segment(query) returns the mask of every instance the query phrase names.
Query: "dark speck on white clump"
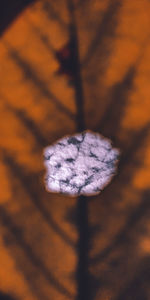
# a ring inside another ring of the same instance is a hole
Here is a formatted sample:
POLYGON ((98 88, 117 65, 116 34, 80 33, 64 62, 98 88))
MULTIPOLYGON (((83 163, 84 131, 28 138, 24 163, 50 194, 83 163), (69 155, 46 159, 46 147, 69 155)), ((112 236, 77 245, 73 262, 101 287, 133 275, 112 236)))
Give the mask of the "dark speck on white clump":
POLYGON ((44 151, 44 164, 47 170, 45 178, 46 185, 46 189, 51 192, 57 192, 67 194, 71 196, 87 195, 94 195, 100 192, 111 180, 116 171, 117 164, 119 155, 119 150, 111 146, 111 141, 105 138, 100 134, 89 131, 84 131, 84 132, 76 134, 72 136, 67 136, 58 141, 54 144, 45 148, 44 151))

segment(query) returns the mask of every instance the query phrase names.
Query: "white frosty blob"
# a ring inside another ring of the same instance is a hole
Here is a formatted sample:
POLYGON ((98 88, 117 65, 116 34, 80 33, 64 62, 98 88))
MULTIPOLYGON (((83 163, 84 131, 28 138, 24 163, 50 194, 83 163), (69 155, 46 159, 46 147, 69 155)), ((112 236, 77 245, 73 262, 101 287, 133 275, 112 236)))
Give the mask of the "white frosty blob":
POLYGON ((67 194, 71 196, 75 196, 83 194, 87 196, 96 194, 100 192, 111 180, 116 171, 116 167, 118 159, 119 153, 119 149, 112 148, 110 140, 107 139, 100 135, 100 134, 89 131, 84 131, 84 132, 76 134, 72 136, 67 136, 58 141, 54 144, 45 148, 44 151, 44 163, 47 169, 47 173, 45 178, 46 186, 47 190, 51 192, 58 192, 67 194))

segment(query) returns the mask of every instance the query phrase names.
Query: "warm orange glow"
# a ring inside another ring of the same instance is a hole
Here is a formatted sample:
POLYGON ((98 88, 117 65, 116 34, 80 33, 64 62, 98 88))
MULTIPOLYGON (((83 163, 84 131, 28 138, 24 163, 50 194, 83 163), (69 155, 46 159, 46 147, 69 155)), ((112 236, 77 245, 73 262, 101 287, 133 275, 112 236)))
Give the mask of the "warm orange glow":
MULTIPOLYGON (((55 52, 65 46, 69 39, 69 14, 65 1, 61 0, 51 1, 39 0, 25 9, 6 30, 0 38, 0 181, 0 290, 10 294, 21 300, 70 300, 77 294, 76 268, 79 255, 75 247, 78 237, 78 229, 74 223, 76 200, 65 196, 49 194, 45 190, 43 180, 44 169, 42 156, 44 147, 65 135, 74 133, 76 129, 75 118, 76 109, 74 88, 68 81, 67 75, 58 75, 59 64, 55 52)), ((84 110, 87 129, 95 130, 113 139, 116 146, 120 148, 124 160, 120 165, 119 173, 108 187, 99 196, 93 197, 89 203, 89 225, 94 229, 89 254, 91 263, 89 268, 91 273, 100 283, 92 300, 115 300, 124 288, 129 286, 141 265, 142 259, 150 256, 150 232, 148 212, 150 208, 148 202, 150 183, 150 150, 148 125, 150 121, 150 0, 122 0, 120 5, 110 9, 111 5, 120 1, 107 1, 93 0, 91 1, 76 1, 75 17, 79 39, 79 48, 81 63, 81 72, 85 97, 84 110)), ((147 296, 149 291, 145 283, 144 289, 147 296)))

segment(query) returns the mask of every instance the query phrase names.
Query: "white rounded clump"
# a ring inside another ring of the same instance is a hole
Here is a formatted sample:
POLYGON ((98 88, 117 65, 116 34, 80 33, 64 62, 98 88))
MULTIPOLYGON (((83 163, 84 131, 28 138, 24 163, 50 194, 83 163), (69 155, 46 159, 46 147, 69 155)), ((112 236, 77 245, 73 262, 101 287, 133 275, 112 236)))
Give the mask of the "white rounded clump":
POLYGON ((84 131, 84 132, 76 134, 72 136, 67 136, 58 141, 54 144, 45 148, 44 151, 44 163, 47 169, 47 173, 45 178, 46 186, 47 190, 51 192, 58 192, 67 194, 71 196, 86 195, 93 195, 99 193, 111 180, 116 171, 116 167, 118 159, 119 154, 119 150, 115 148, 112 148, 110 140, 107 139, 100 135, 100 134, 89 131, 84 131))

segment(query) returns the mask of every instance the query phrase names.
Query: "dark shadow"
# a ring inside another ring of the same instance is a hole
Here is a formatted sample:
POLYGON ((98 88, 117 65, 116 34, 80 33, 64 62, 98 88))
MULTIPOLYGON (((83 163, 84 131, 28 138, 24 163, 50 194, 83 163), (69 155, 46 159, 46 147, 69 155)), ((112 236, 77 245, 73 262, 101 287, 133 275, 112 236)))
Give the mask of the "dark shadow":
POLYGON ((125 288, 123 288, 119 295, 114 299, 112 300, 149 300, 149 297, 147 292, 146 285, 149 286, 150 276, 150 258, 149 256, 145 258, 144 258, 137 268, 134 278, 130 281, 128 283, 125 288))
POLYGON ((0 293, 0 300, 14 300, 16 299, 12 296, 8 294, 1 292, 0 293))
POLYGON ((70 25, 69 29, 70 33, 70 47, 71 53, 72 69, 74 76, 75 99, 77 113, 76 114, 76 125, 77 131, 81 132, 85 129, 84 110, 84 99, 82 81, 80 66, 79 53, 79 43, 76 28, 76 24, 74 12, 74 8, 73 1, 71 0, 67 0, 68 9, 70 14, 70 25))
POLYGON ((91 58, 95 53, 99 46, 101 46, 101 50, 99 50, 99 57, 101 58, 107 52, 106 47, 108 48, 108 45, 106 46, 103 45, 104 39, 108 38, 106 37, 111 37, 111 39, 114 35, 117 24, 117 15, 121 5, 121 1, 120 0, 116 0, 114 1, 110 1, 110 3, 106 11, 103 15, 102 19, 98 27, 95 35, 88 49, 86 54, 81 63, 81 66, 84 67, 88 64, 91 58))
POLYGON ((1 206, 0 209, 0 218, 2 223, 9 231, 18 244, 24 252, 25 254, 33 265, 40 270, 38 271, 41 272, 49 282, 57 291, 71 299, 73 298, 73 296, 59 281, 43 263, 41 259, 36 254, 33 250, 31 246, 24 240, 22 232, 20 229, 11 218, 8 214, 5 209, 1 206))
POLYGON ((82 196, 80 196, 77 201, 77 227, 79 235, 79 237, 77 245, 78 261, 76 274, 76 278, 78 283, 77 298, 79 300, 87 300, 91 299, 90 297, 89 282, 88 263, 88 259, 89 239, 88 216, 88 201, 86 197, 82 196))
POLYGON ((45 220, 58 236, 64 240, 68 245, 74 249, 76 245, 75 244, 69 237, 61 227, 62 226, 57 225, 48 211, 47 208, 44 207, 42 203, 43 202, 44 192, 46 197, 46 192, 42 191, 43 195, 42 196, 42 201, 40 196, 39 195, 39 190, 40 186, 37 190, 38 182, 38 178, 37 174, 25 174, 25 173, 22 169, 22 167, 17 164, 12 157, 7 154, 5 153, 7 152, 3 152, 3 159, 5 163, 13 174, 21 183, 26 193, 30 195, 30 199, 36 208, 41 213, 45 220))
POLYGON ((77 252, 78 256, 77 269, 75 275, 75 276, 77 283, 77 295, 76 299, 79 300, 89 300, 94 299, 94 297, 98 288, 100 288, 101 284, 102 284, 99 280, 89 273, 89 251, 91 247, 91 242, 92 242, 91 238, 95 232, 97 232, 99 228, 97 226, 95 227, 90 227, 89 225, 88 214, 89 216, 88 209, 88 203, 90 198, 88 198, 84 196, 80 196, 77 200, 77 204, 76 208, 72 209, 71 210, 66 216, 66 220, 68 221, 76 227, 78 231, 79 236, 77 246, 77 252))
POLYGON ((20 0, 22 1, 14 0, 1 0, 0 3, 0 37, 3 33, 7 28, 7 27, 11 25, 11 24, 15 19, 27 6, 36 1, 37 0, 20 0))

